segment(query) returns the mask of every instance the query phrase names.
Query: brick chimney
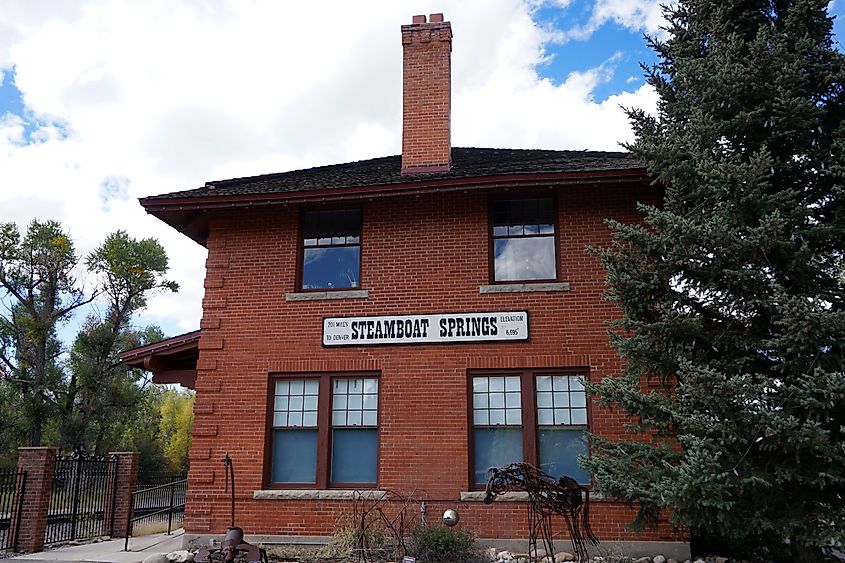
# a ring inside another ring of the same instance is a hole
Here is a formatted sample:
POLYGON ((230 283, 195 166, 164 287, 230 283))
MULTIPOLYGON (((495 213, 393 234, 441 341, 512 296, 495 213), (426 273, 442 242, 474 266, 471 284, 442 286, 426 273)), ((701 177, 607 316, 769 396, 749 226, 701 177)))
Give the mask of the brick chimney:
POLYGON ((443 14, 431 14, 427 23, 424 15, 413 16, 411 25, 402 25, 403 63, 403 133, 401 174, 444 172, 451 168, 450 116, 451 94, 451 45, 452 35, 450 23, 444 21, 443 14))

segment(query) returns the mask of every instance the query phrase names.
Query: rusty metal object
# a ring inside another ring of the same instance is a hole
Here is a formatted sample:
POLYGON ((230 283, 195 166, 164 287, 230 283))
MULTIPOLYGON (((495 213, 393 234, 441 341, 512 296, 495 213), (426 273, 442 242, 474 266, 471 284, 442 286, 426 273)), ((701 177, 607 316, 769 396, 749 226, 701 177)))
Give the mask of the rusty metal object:
POLYGON ((564 476, 557 480, 540 470, 527 463, 514 463, 501 468, 490 468, 484 501, 488 505, 499 495, 514 491, 523 491, 528 493, 529 545, 529 555, 533 561, 538 562, 537 540, 540 535, 547 554, 554 561, 553 536, 551 526, 551 516, 555 514, 562 516, 566 523, 575 554, 580 562, 588 560, 587 543, 596 547, 599 543, 592 531, 589 522, 589 490, 570 477, 564 476))
POLYGON ((222 560, 226 563, 233 563, 239 552, 243 553, 248 563, 269 563, 265 550, 244 541, 244 531, 239 527, 235 526, 235 485, 232 460, 227 452, 223 461, 226 478, 225 482, 224 493, 229 491, 229 484, 231 480, 231 501, 230 524, 219 549, 206 549, 198 551, 194 558, 195 563, 209 563, 222 560))

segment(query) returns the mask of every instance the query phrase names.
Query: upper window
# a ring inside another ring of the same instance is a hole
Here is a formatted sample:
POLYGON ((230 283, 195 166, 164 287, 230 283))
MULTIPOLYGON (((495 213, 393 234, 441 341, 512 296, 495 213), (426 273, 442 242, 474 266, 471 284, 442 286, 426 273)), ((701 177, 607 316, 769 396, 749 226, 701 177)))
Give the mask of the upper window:
POLYGON ((331 485, 375 485, 377 479, 378 379, 374 377, 334 377, 323 375, 312 378, 275 380, 272 418, 270 482, 277 485, 309 486, 322 488, 331 485))
POLYGON ((493 275, 494 281, 548 281, 557 279, 554 200, 550 198, 546 198, 494 200, 492 204, 493 275))
POLYGON ((352 289, 360 287, 361 209, 331 210, 305 211, 302 215, 302 229, 301 290, 327 289, 352 289))
POLYGON ((471 377, 472 395, 473 484, 478 487, 486 483, 488 469, 524 461, 536 466, 554 478, 569 475, 582 484, 589 482, 589 476, 578 464, 577 457, 588 453, 586 434, 587 426, 586 394, 580 376, 574 375, 525 371, 498 375, 476 375, 471 377))

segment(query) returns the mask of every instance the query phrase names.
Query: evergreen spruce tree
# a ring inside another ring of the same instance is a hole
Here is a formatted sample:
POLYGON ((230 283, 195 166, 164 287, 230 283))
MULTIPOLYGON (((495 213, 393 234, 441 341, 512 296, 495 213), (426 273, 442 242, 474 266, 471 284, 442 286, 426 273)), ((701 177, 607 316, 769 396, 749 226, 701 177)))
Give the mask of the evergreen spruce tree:
POLYGON ((611 224, 615 242, 599 253, 607 270, 608 296, 621 307, 622 317, 615 327, 612 340, 626 364, 623 373, 590 387, 603 402, 630 415, 633 427, 650 438, 610 441, 594 438, 593 457, 583 460, 602 491, 636 504, 645 522, 668 508, 674 523, 745 548, 790 549, 792 561, 818 560, 831 543, 845 538, 845 214, 845 59, 834 47, 826 0, 682 0, 665 10, 668 22, 665 39, 648 39, 660 62, 645 73, 660 97, 656 116, 629 111, 637 139, 627 148, 646 162, 664 196, 661 206, 643 206, 644 225, 611 224))

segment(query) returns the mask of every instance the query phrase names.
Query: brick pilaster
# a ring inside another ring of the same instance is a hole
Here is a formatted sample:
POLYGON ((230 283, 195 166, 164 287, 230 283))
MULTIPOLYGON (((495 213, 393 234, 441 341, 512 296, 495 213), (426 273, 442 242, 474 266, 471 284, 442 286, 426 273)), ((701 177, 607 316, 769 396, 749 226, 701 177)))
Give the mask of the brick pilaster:
POLYGON ((21 510, 19 530, 16 539, 17 551, 24 552, 38 552, 43 550, 47 523, 47 516, 52 487, 52 483, 57 449, 48 447, 23 447, 18 449, 18 470, 25 471, 26 475, 22 501, 15 499, 12 514, 12 523, 16 522, 18 516, 17 512, 19 505, 21 510))
POLYGON ((112 503, 107 503, 104 516, 107 527, 111 527, 111 536, 115 538, 128 536, 128 521, 131 516, 132 504, 132 493, 136 490, 139 472, 139 452, 110 452, 109 456, 117 457, 115 495, 112 503))

